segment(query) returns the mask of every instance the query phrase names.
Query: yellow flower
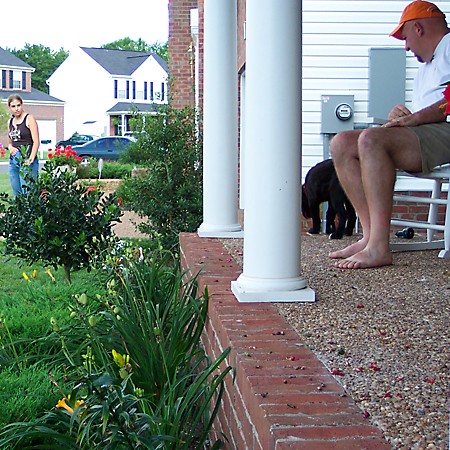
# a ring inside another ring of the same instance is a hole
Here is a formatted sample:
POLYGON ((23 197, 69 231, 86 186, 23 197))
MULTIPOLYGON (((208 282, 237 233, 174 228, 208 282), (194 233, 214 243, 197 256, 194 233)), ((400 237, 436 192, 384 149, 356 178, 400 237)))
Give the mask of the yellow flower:
POLYGON ((50 270, 51 269, 47 269, 45 273, 49 275, 52 280, 52 281, 56 281, 50 270))
POLYGON ((66 402, 66 398, 62 398, 64 399, 59 400, 56 406, 56 408, 63 408, 70 412, 72 415, 74 411, 66 402))
POLYGON ((124 355, 119 354, 118 352, 113 349, 112 352, 113 358, 116 363, 119 367, 125 367, 125 365, 129 363, 129 359, 130 359, 129 355, 124 354, 124 355))
MULTIPOLYGON (((70 396, 67 398, 66 399, 65 397, 57 402, 56 408, 63 408, 65 409, 73 415, 74 409, 65 402, 70 400, 70 396)), ((75 409, 77 408, 84 403, 83 400, 76 400, 74 405, 75 409)))
POLYGON ((29 282, 30 282, 30 280, 26 273, 24 271, 22 274, 24 279, 29 282))
POLYGON ((37 270, 35 270, 37 269, 33 270, 33 275, 32 273, 33 278, 36 278, 37 276, 37 270))

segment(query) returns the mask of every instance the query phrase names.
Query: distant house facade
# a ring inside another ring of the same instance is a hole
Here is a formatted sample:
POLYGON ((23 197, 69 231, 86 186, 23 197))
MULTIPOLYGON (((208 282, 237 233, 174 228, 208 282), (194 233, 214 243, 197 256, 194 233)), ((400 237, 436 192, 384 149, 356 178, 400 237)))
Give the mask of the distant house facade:
POLYGON ((64 137, 68 138, 75 132, 100 136, 123 135, 130 131, 129 119, 133 111, 148 113, 156 113, 159 106, 168 102, 168 70, 166 62, 156 54, 143 52, 108 49, 79 47, 60 65, 47 81, 50 93, 65 101, 64 137))
MULTIPOLYGON (((4 49, 0 48, 0 102, 6 109, 8 96, 16 92, 23 98, 26 112, 32 114, 36 119, 38 123, 41 143, 40 150, 42 152, 54 147, 55 143, 62 138, 63 134, 64 114, 64 102, 55 97, 47 94, 32 87, 32 75, 35 69, 12 54, 4 49)), ((5 147, 8 141, 7 130, 0 130, 0 141, 5 147)))

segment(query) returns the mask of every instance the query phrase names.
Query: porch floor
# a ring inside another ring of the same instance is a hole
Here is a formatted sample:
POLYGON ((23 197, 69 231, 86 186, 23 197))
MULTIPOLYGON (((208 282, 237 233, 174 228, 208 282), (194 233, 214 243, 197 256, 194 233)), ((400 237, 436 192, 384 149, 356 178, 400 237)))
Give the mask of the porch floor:
POLYGON ((448 448, 448 394, 450 359, 448 322, 450 309, 450 261, 436 258, 438 251, 395 253, 393 266, 371 270, 345 271, 336 270, 327 256, 328 252, 349 243, 345 241, 331 241, 322 236, 314 237, 304 236, 302 240, 302 274, 316 293, 317 303, 238 303, 231 291, 230 284, 242 271, 242 239, 201 239, 195 234, 183 233, 180 238, 183 265, 193 274, 201 270, 199 280, 202 289, 207 286, 210 296, 209 318, 204 337, 204 345, 210 355, 215 357, 228 346, 232 349, 227 363, 236 369, 236 381, 226 385, 224 404, 216 428, 228 436, 230 449, 376 449, 448 448))

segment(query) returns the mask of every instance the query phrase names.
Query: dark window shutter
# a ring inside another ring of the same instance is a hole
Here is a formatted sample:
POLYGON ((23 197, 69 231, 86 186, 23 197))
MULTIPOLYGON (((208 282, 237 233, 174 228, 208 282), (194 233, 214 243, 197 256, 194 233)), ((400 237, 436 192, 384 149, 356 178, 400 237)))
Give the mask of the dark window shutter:
POLYGON ((7 72, 6 70, 2 70, 2 88, 6 89, 7 85, 6 87, 7 77, 7 72))
POLYGON ((154 100, 154 83, 152 82, 150 82, 150 100, 154 100))
POLYGON ((114 98, 117 99, 118 97, 118 80, 114 80, 114 98))
POLYGON ((136 99, 136 81, 132 81, 132 98, 135 99, 136 99))
POLYGON ((9 89, 13 89, 13 72, 11 69, 9 72, 9 89))
POLYGON ((130 83, 128 79, 126 82, 126 98, 129 99, 130 97, 130 83))
POLYGON ((24 71, 22 71, 22 90, 26 90, 26 72, 24 71))
POLYGON ((163 83, 165 82, 161 83, 161 101, 164 101, 165 97, 165 83, 163 83))
POLYGON ((144 100, 147 100, 148 98, 148 94, 147 90, 148 88, 147 86, 148 84, 145 80, 144 85, 144 100))

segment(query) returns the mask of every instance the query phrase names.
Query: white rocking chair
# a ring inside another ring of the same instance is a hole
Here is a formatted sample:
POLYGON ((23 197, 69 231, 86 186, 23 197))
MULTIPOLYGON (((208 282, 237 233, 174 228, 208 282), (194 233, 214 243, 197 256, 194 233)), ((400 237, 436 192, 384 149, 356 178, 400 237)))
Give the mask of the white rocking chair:
POLYGON ((450 196, 448 193, 448 187, 450 175, 450 164, 446 164, 435 168, 430 174, 412 174, 399 172, 399 175, 429 179, 433 180, 433 187, 431 193, 431 197, 423 197, 411 195, 394 195, 393 199, 398 202, 417 203, 425 203, 429 205, 428 216, 428 221, 416 221, 392 218, 391 223, 393 225, 423 229, 427 229, 427 237, 426 241, 406 241, 391 243, 391 249, 399 251, 428 250, 426 249, 442 249, 439 253, 438 257, 450 259, 450 196), (439 205, 443 205, 446 207, 444 224, 437 224, 437 216, 439 205), (436 230, 443 232, 443 239, 434 239, 436 230), (443 190, 442 189, 443 184, 447 184, 447 198, 442 197, 443 190))

